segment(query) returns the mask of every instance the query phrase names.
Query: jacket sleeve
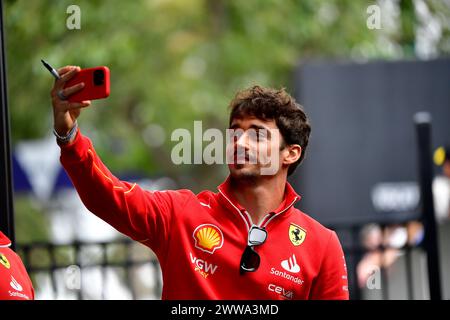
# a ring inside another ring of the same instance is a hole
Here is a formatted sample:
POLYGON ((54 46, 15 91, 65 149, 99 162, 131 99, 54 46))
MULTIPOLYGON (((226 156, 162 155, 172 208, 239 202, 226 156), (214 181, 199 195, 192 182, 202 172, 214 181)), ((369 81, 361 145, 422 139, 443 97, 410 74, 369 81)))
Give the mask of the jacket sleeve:
POLYGON ((313 284, 311 295, 311 299, 320 300, 348 300, 349 298, 347 270, 344 254, 338 238, 335 232, 332 231, 328 241, 328 244, 325 249, 319 273, 313 284))
POLYGON ((143 190, 138 184, 118 180, 105 166, 97 155, 89 138, 83 136, 79 130, 74 141, 67 145, 61 145, 61 162, 77 191, 86 208, 103 220, 127 236, 148 246, 162 259, 168 241, 171 225, 175 215, 182 210, 193 193, 188 190, 166 191, 151 191, 143 190))

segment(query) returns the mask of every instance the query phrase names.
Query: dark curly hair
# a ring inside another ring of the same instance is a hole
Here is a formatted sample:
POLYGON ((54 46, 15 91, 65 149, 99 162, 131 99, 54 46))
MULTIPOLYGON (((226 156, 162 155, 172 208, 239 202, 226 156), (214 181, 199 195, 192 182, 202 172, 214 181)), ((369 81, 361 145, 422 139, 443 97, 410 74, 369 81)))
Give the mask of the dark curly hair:
POLYGON ((305 152, 308 144, 311 127, 307 117, 301 106, 286 92, 284 88, 278 89, 266 88, 259 86, 255 86, 238 92, 232 101, 229 106, 231 110, 229 122, 230 126, 234 119, 239 119, 249 116, 253 116, 264 121, 275 120, 286 145, 299 144, 302 148, 302 152, 298 161, 290 165, 288 171, 288 175, 292 174, 305 157, 305 152))

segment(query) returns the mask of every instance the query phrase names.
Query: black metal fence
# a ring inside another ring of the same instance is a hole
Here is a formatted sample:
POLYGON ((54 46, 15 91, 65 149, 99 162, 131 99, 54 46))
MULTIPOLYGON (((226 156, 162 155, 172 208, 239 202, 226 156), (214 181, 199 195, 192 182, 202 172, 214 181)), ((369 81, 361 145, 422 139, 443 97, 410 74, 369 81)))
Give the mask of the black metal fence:
POLYGON ((426 252, 423 247, 423 239, 415 237, 409 233, 410 223, 421 226, 419 220, 407 220, 386 222, 382 221, 365 223, 357 222, 341 225, 329 225, 330 228, 336 231, 342 244, 346 260, 347 267, 350 297, 352 300, 375 299, 387 300, 392 299, 429 299, 428 278, 428 272, 426 268, 418 268, 417 261, 423 260, 426 256, 426 252), (370 246, 364 243, 371 237, 378 237, 371 235, 367 228, 376 228, 380 238, 372 240, 379 242, 370 246), (397 238, 395 246, 389 243, 389 233, 393 230, 398 230, 402 235, 397 238))
POLYGON ((50 299, 118 299, 116 288, 121 288, 124 293, 119 299, 160 299, 162 287, 160 267, 155 255, 146 247, 139 243, 126 239, 109 242, 75 242, 68 244, 36 243, 24 245, 18 245, 17 251, 26 266, 35 287, 36 293, 42 292, 40 297, 50 299), (108 289, 107 284, 110 277, 116 279, 115 287, 108 289), (113 296, 108 296, 108 291, 113 292, 113 296), (93 276, 87 276, 93 272, 93 276))

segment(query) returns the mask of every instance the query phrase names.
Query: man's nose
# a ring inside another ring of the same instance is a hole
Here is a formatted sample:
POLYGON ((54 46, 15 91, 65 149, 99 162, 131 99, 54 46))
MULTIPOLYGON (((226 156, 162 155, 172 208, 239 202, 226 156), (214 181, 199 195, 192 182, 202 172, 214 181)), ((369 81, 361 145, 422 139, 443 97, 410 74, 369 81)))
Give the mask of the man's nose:
POLYGON ((247 132, 244 132, 244 133, 237 137, 236 143, 235 144, 235 148, 242 150, 249 150, 249 138, 247 132))

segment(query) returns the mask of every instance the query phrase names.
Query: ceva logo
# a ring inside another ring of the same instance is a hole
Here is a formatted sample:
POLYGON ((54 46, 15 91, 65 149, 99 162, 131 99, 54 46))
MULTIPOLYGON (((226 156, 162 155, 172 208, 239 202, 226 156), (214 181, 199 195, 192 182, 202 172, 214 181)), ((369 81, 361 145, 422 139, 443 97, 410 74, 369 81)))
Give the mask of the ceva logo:
POLYGON ((268 289, 268 290, 276 293, 282 296, 283 298, 291 300, 293 299, 294 295, 293 291, 287 290, 286 291, 283 287, 275 285, 276 284, 269 284, 268 289))

